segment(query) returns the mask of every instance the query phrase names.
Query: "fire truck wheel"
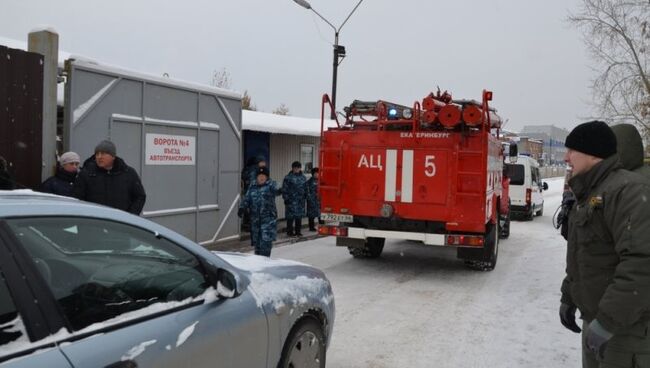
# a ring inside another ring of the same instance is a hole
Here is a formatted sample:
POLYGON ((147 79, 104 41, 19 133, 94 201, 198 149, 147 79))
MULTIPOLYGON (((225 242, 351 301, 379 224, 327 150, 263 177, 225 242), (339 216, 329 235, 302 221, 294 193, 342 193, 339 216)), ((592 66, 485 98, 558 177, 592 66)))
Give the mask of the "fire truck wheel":
POLYGON ((348 247, 350 254, 355 258, 376 258, 380 256, 383 250, 385 239, 383 238, 368 238, 364 247, 362 248, 352 247, 348 247))
POLYGON ((469 268, 482 271, 492 271, 495 267, 497 262, 498 254, 499 238, 500 232, 498 228, 498 225, 488 224, 485 239, 485 245, 482 253, 480 257, 482 259, 466 259, 465 263, 469 268))

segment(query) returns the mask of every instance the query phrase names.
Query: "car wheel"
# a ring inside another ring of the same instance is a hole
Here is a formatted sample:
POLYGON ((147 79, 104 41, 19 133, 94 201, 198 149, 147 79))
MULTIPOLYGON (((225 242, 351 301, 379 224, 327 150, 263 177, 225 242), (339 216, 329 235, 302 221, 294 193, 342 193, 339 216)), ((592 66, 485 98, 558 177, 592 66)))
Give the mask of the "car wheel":
POLYGON ((541 208, 542 209, 539 209, 536 213, 537 216, 542 216, 543 214, 543 204, 541 208))
POLYGON ((324 368, 326 365, 326 351, 324 334, 319 323, 312 318, 308 318, 298 323, 291 331, 288 336, 282 352, 279 368, 324 368))
POLYGON ((385 242, 385 238, 368 238, 364 247, 360 248, 356 247, 348 247, 350 254, 355 258, 376 258, 380 256, 383 250, 385 242))

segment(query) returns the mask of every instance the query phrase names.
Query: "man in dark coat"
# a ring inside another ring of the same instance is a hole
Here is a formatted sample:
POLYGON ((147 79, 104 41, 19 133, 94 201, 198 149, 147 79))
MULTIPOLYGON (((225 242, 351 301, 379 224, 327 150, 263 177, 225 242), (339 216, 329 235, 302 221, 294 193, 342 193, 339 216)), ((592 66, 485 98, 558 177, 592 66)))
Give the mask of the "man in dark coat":
POLYGON ((285 207, 285 216, 287 220, 287 236, 302 236, 301 231, 301 218, 305 216, 306 194, 306 178, 301 169, 301 163, 297 161, 292 163, 292 170, 285 177, 283 182, 282 191, 285 207))
POLYGON ((269 170, 265 167, 259 167, 257 171, 256 181, 252 183, 239 205, 238 215, 241 219, 245 213, 249 213, 251 224, 251 244, 255 249, 255 254, 270 257, 273 241, 276 240, 277 228, 277 211, 275 203, 275 197, 279 195, 280 191, 274 181, 269 179, 269 170))
POLYGON ((309 225, 309 231, 316 231, 315 224, 315 219, 319 219, 318 220, 320 224, 320 199, 318 191, 319 169, 316 167, 311 170, 311 178, 307 181, 306 185, 307 199, 307 214, 309 225))
POLYGON ((105 140, 97 145, 94 155, 85 161, 82 169, 79 174, 74 186, 74 196, 79 199, 104 205, 126 211, 136 215, 140 215, 146 200, 146 194, 137 172, 126 164, 122 159, 116 156, 116 147, 112 142, 105 140))
POLYGON ((607 124, 598 120, 578 125, 567 137, 565 145, 568 149, 564 160, 573 168, 569 185, 575 196, 576 201, 569 214, 566 276, 563 281, 560 314, 561 323, 568 329, 577 333, 582 332, 575 320, 576 309, 580 310, 582 319, 583 349, 583 367, 635 367, 635 362, 644 364, 637 359, 650 356, 650 183, 646 178, 622 168, 616 150, 616 137, 607 124))
POLYGON ((78 154, 74 152, 67 152, 60 156, 59 161, 55 175, 45 180, 41 185, 39 189, 42 192, 55 194, 63 196, 73 197, 73 191, 75 180, 77 176, 80 162, 80 158, 78 154))

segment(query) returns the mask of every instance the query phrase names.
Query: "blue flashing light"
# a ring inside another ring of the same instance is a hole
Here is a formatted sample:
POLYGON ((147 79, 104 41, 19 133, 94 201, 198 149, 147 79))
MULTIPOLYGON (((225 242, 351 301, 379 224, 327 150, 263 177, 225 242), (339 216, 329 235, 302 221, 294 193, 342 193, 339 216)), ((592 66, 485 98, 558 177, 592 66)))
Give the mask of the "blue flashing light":
POLYGON ((388 113, 390 117, 396 117, 397 115, 397 109, 393 108, 389 109, 388 113))

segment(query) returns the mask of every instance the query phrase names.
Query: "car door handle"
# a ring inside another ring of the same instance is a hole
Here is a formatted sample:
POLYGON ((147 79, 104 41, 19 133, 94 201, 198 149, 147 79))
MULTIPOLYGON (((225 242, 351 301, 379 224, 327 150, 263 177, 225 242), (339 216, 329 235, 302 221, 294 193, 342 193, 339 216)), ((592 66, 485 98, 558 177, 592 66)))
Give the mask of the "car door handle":
POLYGON ((123 361, 115 362, 104 367, 105 368, 137 368, 138 366, 136 362, 132 360, 127 360, 123 361))

